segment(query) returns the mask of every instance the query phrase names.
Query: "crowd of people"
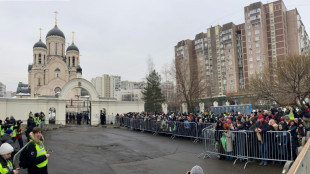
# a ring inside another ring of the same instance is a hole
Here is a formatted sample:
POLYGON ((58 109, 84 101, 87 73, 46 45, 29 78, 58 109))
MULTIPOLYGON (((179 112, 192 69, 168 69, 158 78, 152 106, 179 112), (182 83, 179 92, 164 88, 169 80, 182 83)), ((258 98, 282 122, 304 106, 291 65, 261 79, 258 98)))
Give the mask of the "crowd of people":
POLYGON ((23 154, 23 160, 21 160, 22 155, 20 155, 20 166, 23 161, 23 167, 27 169, 29 174, 48 174, 47 169, 48 159, 50 155, 45 148, 43 143, 44 139, 42 135, 42 131, 44 124, 45 116, 43 112, 32 114, 34 113, 30 112, 29 117, 27 121, 27 126, 25 132, 27 139, 27 147, 23 148, 24 144, 22 133, 21 124, 24 123, 20 120, 16 121, 13 116, 7 117, 4 121, 0 120, 1 137, 0 156, 0 174, 18 174, 21 169, 16 167, 13 162, 13 157, 18 153, 23 154), (16 144, 18 141, 19 147, 16 144), (22 150, 19 152, 17 151, 22 150))
POLYGON ((124 123, 124 118, 137 119, 148 121, 153 120, 161 122, 171 121, 172 122, 184 122, 191 123, 189 122, 202 123, 214 123, 216 135, 215 136, 218 153, 222 154, 219 159, 233 159, 231 154, 241 155, 238 149, 246 147, 243 145, 239 145, 240 141, 233 141, 231 137, 231 133, 240 131, 245 132, 252 132, 254 136, 249 138, 249 141, 256 140, 257 144, 257 158, 261 158, 260 165, 267 165, 267 161, 270 156, 272 160, 271 155, 278 156, 283 155, 283 153, 287 153, 287 157, 281 157, 281 159, 296 159, 298 152, 298 147, 302 146, 305 142, 306 136, 310 134, 310 105, 306 103, 306 108, 298 110, 290 106, 283 108, 279 108, 271 107, 267 110, 260 110, 254 111, 249 115, 232 111, 217 115, 211 112, 199 113, 196 114, 192 113, 171 113, 167 114, 159 113, 148 113, 144 112, 140 113, 133 113, 117 114, 116 116, 119 120, 120 124, 124 123), (284 132, 292 136, 289 138, 283 138, 284 132), (221 140, 221 139, 224 135, 226 139, 225 146, 221 140), (274 134, 270 136, 270 132, 276 132, 283 132, 282 134, 274 134), (273 149, 273 154, 268 154, 269 149, 273 149), (284 148, 284 144, 288 146, 284 148), (222 149, 224 145, 226 149, 222 149), (234 149, 237 152, 233 152, 234 149))
POLYGON ((68 113, 67 111, 66 116, 66 123, 69 124, 77 124, 79 125, 84 124, 88 125, 89 123, 89 116, 87 112, 81 113, 70 113, 72 112, 68 113))

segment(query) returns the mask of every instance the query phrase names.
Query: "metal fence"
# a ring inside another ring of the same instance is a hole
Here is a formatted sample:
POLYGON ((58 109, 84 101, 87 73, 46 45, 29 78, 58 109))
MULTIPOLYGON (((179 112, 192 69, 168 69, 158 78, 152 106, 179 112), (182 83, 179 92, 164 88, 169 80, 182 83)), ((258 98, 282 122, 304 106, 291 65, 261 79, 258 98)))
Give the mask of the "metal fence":
POLYGON ((202 130, 203 134, 203 152, 200 156, 206 157, 211 157, 211 155, 215 155, 222 159, 235 160, 234 164, 239 160, 244 160, 246 161, 244 169, 248 163, 254 160, 261 160, 262 162, 273 161, 285 162, 288 161, 293 161, 293 152, 294 148, 292 145, 292 137, 290 133, 285 131, 275 131, 262 133, 258 133, 250 131, 218 131, 211 129, 206 128, 202 130))
POLYGON ((164 134, 171 135, 171 138, 180 137, 184 137, 195 138, 194 142, 198 141, 203 139, 202 130, 206 128, 210 129, 214 128, 214 123, 202 123, 190 122, 184 121, 186 122, 175 121, 159 120, 161 121, 154 120, 142 119, 136 119, 125 117, 116 117, 115 119, 115 123, 120 126, 127 127, 133 130, 137 130, 151 132, 155 135, 160 134, 164 134))

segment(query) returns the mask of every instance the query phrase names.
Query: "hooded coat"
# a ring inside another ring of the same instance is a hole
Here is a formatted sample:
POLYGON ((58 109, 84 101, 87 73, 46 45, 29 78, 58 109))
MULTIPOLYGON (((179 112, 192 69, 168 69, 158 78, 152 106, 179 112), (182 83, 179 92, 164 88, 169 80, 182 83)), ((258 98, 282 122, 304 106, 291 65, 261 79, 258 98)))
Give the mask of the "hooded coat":
POLYGON ((30 139, 31 139, 35 142, 34 143, 30 143, 27 148, 27 159, 29 159, 31 164, 28 168, 28 173, 31 174, 46 174, 48 173, 47 168, 47 166, 46 166, 42 168, 38 168, 36 165, 41 163, 45 161, 48 158, 44 155, 37 157, 37 153, 36 149, 35 144, 42 145, 43 145, 43 142, 38 139, 33 133, 32 131, 29 135, 30 139))

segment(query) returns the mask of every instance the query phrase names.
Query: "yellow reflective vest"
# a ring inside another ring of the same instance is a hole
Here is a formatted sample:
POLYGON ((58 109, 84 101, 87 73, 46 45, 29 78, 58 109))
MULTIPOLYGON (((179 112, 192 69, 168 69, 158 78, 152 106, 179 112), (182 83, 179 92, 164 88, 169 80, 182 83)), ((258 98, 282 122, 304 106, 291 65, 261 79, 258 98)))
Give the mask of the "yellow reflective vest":
POLYGON ((6 174, 10 172, 11 171, 13 171, 13 165, 11 161, 9 159, 7 162, 7 166, 6 167, 2 166, 1 162, 0 165, 0 173, 2 174, 6 174))
POLYGON ((18 130, 14 129, 14 126, 11 126, 10 128, 13 132, 12 138, 15 138, 16 136, 16 131, 18 130))
MULTIPOLYGON (((42 156, 46 154, 47 153, 44 146, 42 140, 40 145, 36 143, 31 139, 29 140, 35 144, 36 151, 37 153, 36 157, 42 156)), ((39 169, 40 168, 47 166, 48 162, 48 159, 46 159, 46 160, 36 165, 39 169)))
POLYGON ((0 125, 1 135, 2 136, 4 135, 4 131, 5 132, 3 127, 1 126, 3 125, 0 125))

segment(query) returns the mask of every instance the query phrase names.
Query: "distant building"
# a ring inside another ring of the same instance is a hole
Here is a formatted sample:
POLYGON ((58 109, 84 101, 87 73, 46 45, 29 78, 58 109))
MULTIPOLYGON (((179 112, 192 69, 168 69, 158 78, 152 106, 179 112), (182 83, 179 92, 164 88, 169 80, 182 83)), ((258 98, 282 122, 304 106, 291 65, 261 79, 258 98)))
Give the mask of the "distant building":
MULTIPOLYGON (((284 60, 289 55, 310 53, 310 43, 309 38, 297 9, 288 10, 282 0, 264 4, 260 2, 254 3, 244 7, 244 15, 245 23, 236 25, 232 22, 222 25, 212 26, 206 29, 206 33, 201 33, 197 34, 194 40, 185 40, 179 41, 175 47, 175 53, 176 73, 183 72, 184 76, 185 86, 191 83, 199 84, 201 93, 199 98, 204 99, 237 94, 243 89, 248 88, 251 77, 262 72, 263 68, 275 69, 280 61, 284 60)), ((180 80, 177 76, 177 86, 179 92, 180 88, 180 80)))
POLYGON ((115 98, 115 91, 120 91, 120 87, 121 77, 119 76, 112 76, 105 74, 104 75, 94 78, 91 79, 91 83, 95 86, 95 88, 100 96, 102 97, 109 98, 115 98))
POLYGON ((6 85, 4 85, 4 84, 0 82, 0 97, 5 97, 6 95, 6 85))

